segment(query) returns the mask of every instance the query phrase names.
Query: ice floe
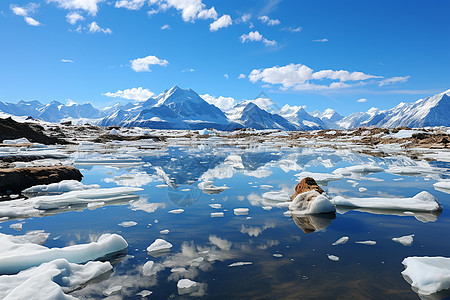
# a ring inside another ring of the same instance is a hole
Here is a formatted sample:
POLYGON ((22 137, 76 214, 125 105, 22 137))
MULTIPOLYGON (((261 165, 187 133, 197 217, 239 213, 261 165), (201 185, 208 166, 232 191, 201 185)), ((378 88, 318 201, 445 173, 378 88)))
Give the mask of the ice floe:
POLYGON ((212 181, 205 181, 198 184, 199 189, 201 189, 204 193, 209 194, 218 194, 226 190, 230 188, 226 186, 219 186, 221 187, 214 186, 214 182, 212 181))
POLYGON ((433 184, 434 188, 439 191, 450 194, 450 180, 443 180, 445 181, 440 181, 433 184))
POLYGON ((234 210, 234 214, 237 215, 247 215, 249 211, 249 209, 247 208, 235 208, 234 210))
POLYGON ((339 261, 340 259, 339 257, 334 255, 328 254, 327 255, 328 259, 332 261, 339 261))
POLYGON ((362 208, 377 209, 393 210, 416 211, 426 211, 430 212, 443 210, 441 206, 435 197, 429 193, 425 191, 423 191, 411 198, 383 198, 379 197, 373 198, 345 198, 341 196, 334 197, 331 201, 333 203, 337 206, 341 206, 362 208))
POLYGON ((408 235, 396 238, 392 238, 392 241, 397 242, 405 246, 411 246, 413 244, 413 240, 414 234, 410 234, 412 235, 408 235))
POLYGON ((184 212, 184 209, 174 209, 176 210, 172 210, 168 211, 168 213, 175 214, 179 214, 184 212))
POLYGON ((321 194, 314 190, 298 194, 289 204, 289 210, 296 214, 317 214, 335 212, 336 210, 335 206, 331 203, 330 199, 326 193, 321 194))
POLYGON ((122 227, 132 227, 137 225, 138 223, 134 221, 124 221, 118 224, 118 225, 122 227))
POLYGON ((314 178, 318 185, 326 185, 329 183, 327 182, 336 181, 343 179, 343 176, 340 174, 317 173, 308 172, 303 172, 293 175, 301 179, 306 177, 310 177, 314 178))
POLYGON ((93 189, 98 189, 101 187, 96 184, 90 185, 86 185, 76 180, 63 180, 63 181, 46 185, 39 185, 28 188, 22 191, 23 194, 29 194, 38 195, 56 193, 64 193, 72 191, 77 191, 93 189))
POLYGON ((173 246, 172 244, 168 242, 163 239, 156 239, 151 245, 147 247, 147 252, 152 253, 161 252, 165 252, 170 250, 173 246))
POLYGON ((343 236, 333 243, 332 242, 333 247, 334 245, 338 245, 345 244, 349 239, 349 237, 345 236, 343 236))
POLYGON ((250 262, 234 262, 236 263, 229 264, 228 267, 234 267, 247 265, 251 265, 254 263, 250 262))
POLYGON ((376 245, 376 241, 366 240, 368 241, 355 241, 355 243, 364 245, 368 245, 373 246, 371 245, 376 245))
POLYGON ((4 275, 0 276, 0 299, 77 299, 73 297, 65 294, 74 290, 91 280, 111 270, 113 266, 108 262, 91 261, 83 265, 71 263, 65 259, 59 258, 42 264, 37 267, 31 268, 20 272, 14 275, 4 275))
POLYGON ((450 288, 450 258, 442 257, 407 257, 402 262, 406 269, 401 273, 407 282, 411 284, 413 290, 422 295, 430 295, 446 289, 450 288))
POLYGON ((165 230, 161 230, 160 233, 161 234, 165 235, 169 234, 170 231, 167 229, 163 229, 165 230))
POLYGON ((222 206, 220 203, 216 203, 212 204, 209 204, 210 207, 215 209, 219 209, 223 207, 222 206))
POLYGON ((189 294, 198 290, 199 288, 198 283, 189 279, 180 279, 177 284, 178 294, 181 295, 189 294))
POLYGON ((102 257, 126 249, 128 245, 124 238, 116 234, 104 234, 95 242, 64 247, 65 248, 49 248, 37 244, 27 243, 18 243, 10 235, 0 234, 0 251, 2 254, 0 257, 0 274, 12 274, 53 260, 63 258, 72 263, 82 263, 102 257))
POLYGON ((209 215, 213 218, 220 217, 224 217, 224 213, 222 212, 215 212, 217 213, 212 213, 209 215))

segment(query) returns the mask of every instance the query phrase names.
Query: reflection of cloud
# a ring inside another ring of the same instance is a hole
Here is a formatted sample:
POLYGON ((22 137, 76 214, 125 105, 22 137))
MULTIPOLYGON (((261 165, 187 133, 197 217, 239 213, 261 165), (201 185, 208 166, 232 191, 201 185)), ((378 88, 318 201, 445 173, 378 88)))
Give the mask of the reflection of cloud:
POLYGON ((141 210, 139 211, 144 211, 148 213, 152 213, 156 211, 159 208, 165 208, 166 206, 166 204, 162 203, 148 203, 148 200, 146 199, 141 198, 141 199, 134 201, 133 200, 130 204, 130 209, 134 211, 141 210))
POLYGON ((154 176, 151 176, 144 172, 138 172, 136 173, 131 173, 125 174, 111 178, 105 178, 104 181, 108 183, 114 182, 118 185, 124 186, 139 187, 145 185, 158 179, 154 176))
POLYGON ((257 237, 265 230, 271 228, 275 228, 275 224, 271 223, 273 224, 267 224, 263 226, 259 227, 260 226, 255 226, 245 227, 245 225, 243 223, 240 230, 240 232, 244 234, 249 234, 247 235, 257 237))
POLYGON ((209 237, 209 241, 214 245, 215 245, 221 249, 222 250, 230 250, 232 243, 224 239, 222 239, 214 235, 210 235, 209 237))
POLYGON ((265 243, 261 244, 256 247, 259 249, 260 249, 264 250, 269 248, 275 246, 279 245, 281 243, 277 240, 269 240, 265 243))

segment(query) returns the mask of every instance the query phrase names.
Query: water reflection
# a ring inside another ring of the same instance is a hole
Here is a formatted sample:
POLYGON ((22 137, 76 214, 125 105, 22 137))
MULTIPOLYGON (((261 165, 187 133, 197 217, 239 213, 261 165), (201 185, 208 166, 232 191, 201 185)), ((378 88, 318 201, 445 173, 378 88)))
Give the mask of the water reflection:
POLYGON ((436 222, 438 218, 441 214, 442 210, 438 211, 428 212, 409 211, 393 210, 380 209, 358 208, 350 208, 346 207, 338 206, 336 211, 340 214, 344 214, 350 211, 355 211, 373 214, 380 215, 406 216, 411 216, 415 217, 419 221, 425 223, 432 222, 436 222))
POLYGON ((322 230, 328 227, 336 217, 336 213, 325 213, 327 214, 313 215, 301 215, 291 214, 292 218, 294 222, 304 233, 308 234, 314 232, 318 230, 322 230))

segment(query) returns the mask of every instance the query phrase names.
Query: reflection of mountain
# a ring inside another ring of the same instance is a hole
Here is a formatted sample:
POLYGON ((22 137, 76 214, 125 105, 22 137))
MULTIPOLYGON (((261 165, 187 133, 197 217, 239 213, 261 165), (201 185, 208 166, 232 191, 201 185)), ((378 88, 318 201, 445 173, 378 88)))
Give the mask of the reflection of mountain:
POLYGON ((295 223, 303 232, 307 234, 311 233, 315 231, 324 229, 329 226, 336 217, 335 213, 326 213, 328 214, 312 215, 291 215, 295 223))
POLYGON ((270 162, 274 162, 280 160, 282 156, 282 154, 280 153, 264 152, 257 151, 259 152, 244 152, 241 156, 242 161, 242 165, 243 165, 245 170, 253 171, 261 167, 270 162))

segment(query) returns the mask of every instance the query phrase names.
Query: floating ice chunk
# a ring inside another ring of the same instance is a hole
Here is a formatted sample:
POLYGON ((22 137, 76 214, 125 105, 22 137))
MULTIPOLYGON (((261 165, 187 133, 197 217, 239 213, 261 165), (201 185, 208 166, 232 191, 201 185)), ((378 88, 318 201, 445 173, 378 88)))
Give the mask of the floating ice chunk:
POLYGON ((153 269, 154 263, 154 261, 148 261, 144 264, 143 269, 143 275, 146 276, 150 276, 156 274, 155 270, 153 269))
POLYGON ((376 245, 376 241, 366 240, 368 241, 356 241, 354 242, 358 244, 369 245, 376 245))
POLYGON ((293 175, 300 178, 310 177, 314 178, 318 185, 327 185, 328 182, 341 180, 344 177, 340 174, 318 173, 306 172, 303 172, 293 175))
POLYGON ((393 241, 396 242, 397 242, 405 246, 411 246, 413 242, 413 240, 414 234, 410 234, 412 235, 408 235, 396 238, 392 238, 393 241))
POLYGON ((188 271, 183 267, 179 267, 177 268, 172 268, 171 271, 173 273, 183 273, 188 271))
POLYGON ((346 176, 350 176, 353 174, 346 168, 339 168, 332 171, 333 174, 338 175, 346 176))
POLYGON ((109 288, 103 291, 103 295, 108 297, 109 296, 114 295, 112 294, 117 294, 122 290, 122 286, 121 285, 117 285, 115 286, 109 287, 109 288))
POLYGON ((429 193, 425 191, 423 191, 411 198, 344 198, 341 196, 337 196, 330 201, 337 206, 342 206, 374 209, 397 210, 420 211, 439 211, 443 209, 435 197, 429 193))
POLYGON ((270 211, 272 208, 272 206, 263 206, 262 209, 268 211, 270 211))
POLYGON ((174 209, 176 210, 172 210, 167 213, 170 213, 175 214, 179 214, 185 211, 183 210, 185 209, 174 209))
POLYGON ((209 214, 212 215, 210 216, 214 218, 217 217, 224 217, 224 213, 222 212, 215 212, 217 213, 213 213, 209 214))
POLYGON ((25 234, 26 235, 13 236, 9 236, 9 240, 13 242, 13 243, 20 244, 30 243, 34 244, 43 245, 46 241, 50 233, 46 233, 42 230, 36 230, 34 231, 30 231, 25 234))
POLYGON ((131 210, 136 211, 140 210, 148 213, 152 213, 156 211, 159 207, 164 208, 166 207, 166 204, 162 203, 150 203, 145 199, 138 199, 140 200, 131 201, 130 206, 131 210))
POLYGON ((346 168, 349 172, 354 173, 370 173, 383 172, 384 170, 384 169, 378 166, 370 165, 354 165, 356 166, 351 166, 346 168))
POLYGON ((139 223, 132 221, 124 221, 118 224, 118 225, 122 227, 132 227, 137 225, 139 223))
POLYGON ((227 266, 230 267, 234 267, 247 265, 251 265, 253 263, 251 262, 237 262, 233 263, 227 266))
POLYGON ((361 187, 357 190, 359 190, 359 192, 363 192, 367 191, 367 188, 363 187, 361 187))
POLYGON ((121 187, 115 187, 117 188, 94 189, 68 192, 61 195, 41 196, 30 199, 34 202, 34 207, 41 210, 55 209, 63 206, 76 205, 86 205, 89 203, 102 201, 106 203, 112 201, 123 200, 123 198, 135 199, 139 196, 133 194, 144 189, 139 188, 121 187))
POLYGON ((218 187, 213 184, 215 182, 209 181, 205 181, 198 184, 199 189, 201 189, 204 193, 209 194, 218 194, 224 191, 225 190, 229 189, 229 187, 225 186, 218 187))
POLYGON ((96 208, 102 206, 106 205, 105 204, 105 202, 100 201, 98 202, 92 202, 87 204, 87 207, 90 208, 96 208))
POLYGON ((23 144, 27 144, 32 143, 26 138, 17 138, 19 139, 7 140, 3 140, 3 142, 2 143, 6 145, 12 145, 23 144))
POLYGON ((235 208, 234 210, 234 214, 237 215, 247 215, 249 211, 249 209, 247 208, 235 208))
POLYGON ((343 236, 333 243, 332 242, 333 247, 334 245, 338 245, 345 244, 349 239, 349 237, 345 236, 343 236))
POLYGON ((169 186, 166 184, 160 184, 155 186, 158 188, 166 188, 169 186))
POLYGON ((326 193, 321 194, 314 190, 299 194, 295 197, 293 201, 289 203, 289 209, 295 213, 304 214, 316 214, 334 212, 337 210, 330 201, 330 199, 326 193))
POLYGON ((154 292, 147 290, 142 290, 142 291, 136 294, 137 296, 146 297, 152 294, 154 292))
POLYGON ((177 282, 178 293, 180 295, 189 294, 198 290, 199 288, 198 283, 189 279, 182 279, 177 282))
POLYGON ((160 234, 164 234, 165 235, 169 234, 169 230, 167 229, 163 230, 162 231, 161 229, 160 234))
POLYGON ((215 209, 219 209, 222 208, 221 204, 217 203, 213 204, 209 204, 210 207, 215 209))
POLYGON ((156 239, 147 249, 147 251, 152 253, 157 252, 162 252, 169 251, 172 247, 173 245, 163 239, 156 239))
POLYGON ((9 274, 16 273, 22 270, 48 262, 56 259, 63 258, 70 262, 77 263, 83 263, 87 261, 96 259, 122 250, 127 248, 128 244, 122 237, 116 234, 104 234, 95 242, 84 244, 69 246, 62 248, 49 248, 40 245, 28 243, 17 243, 10 235, 0 234, 0 253, 3 253, 0 257, 0 274, 9 274))
POLYGON ((450 194, 450 180, 446 180, 444 181, 440 181, 433 184, 433 185, 435 189, 440 191, 443 192, 450 194))
POLYGON ((64 180, 58 183, 54 183, 47 185, 40 185, 34 186, 26 189, 21 193, 28 194, 36 194, 57 193, 64 193, 72 191, 78 191, 92 189, 97 189, 101 187, 97 184, 91 185, 86 185, 76 180, 64 180))
POLYGON ((340 259, 338 256, 327 254, 328 259, 332 261, 339 261, 340 259))
POLYGON ((206 135, 210 134, 210 131, 205 128, 206 129, 199 130, 198 133, 200 135, 206 135))
POLYGON ((412 288, 420 294, 425 295, 430 295, 442 290, 450 288, 450 258, 442 257, 407 257, 401 263, 406 267, 402 274, 406 281, 411 284, 412 288))
POLYGON ((283 255, 279 253, 275 253, 274 252, 273 257, 279 258, 283 257, 283 255))
POLYGON ((13 223, 15 224, 11 224, 9 227, 17 231, 23 230, 22 229, 22 223, 13 223))
POLYGON ((64 259, 58 259, 45 263, 43 263, 37 267, 24 270, 15 275, 6 275, 0 276, 0 299, 77 299, 65 294, 74 290, 96 277, 111 270, 113 266, 108 262, 91 261, 84 265, 71 263, 64 259))
POLYGON ((271 192, 267 192, 262 195, 263 199, 278 202, 285 202, 290 201, 290 196, 284 191, 273 191, 271 192))

